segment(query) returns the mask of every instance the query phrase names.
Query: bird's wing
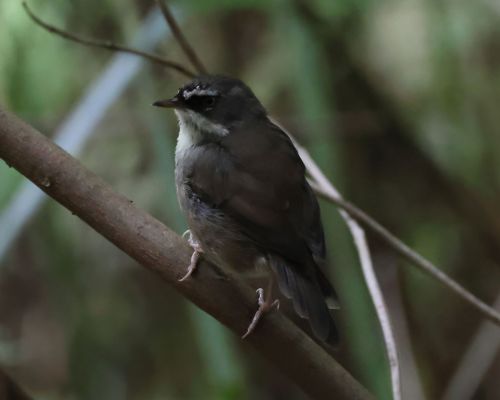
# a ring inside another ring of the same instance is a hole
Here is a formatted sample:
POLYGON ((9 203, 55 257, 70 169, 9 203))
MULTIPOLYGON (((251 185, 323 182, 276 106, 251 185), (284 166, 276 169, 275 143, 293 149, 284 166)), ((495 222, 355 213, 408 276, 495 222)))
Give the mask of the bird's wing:
POLYGON ((192 158, 196 164, 189 176, 190 189, 207 203, 220 210, 237 222, 242 232, 266 253, 270 255, 271 265, 277 277, 281 291, 291 299, 298 314, 309 319, 314 332, 323 340, 334 341, 338 338, 336 328, 326 307, 336 303, 336 294, 321 270, 325 255, 324 235, 317 200, 305 178, 305 168, 295 148, 287 135, 270 122, 262 127, 253 127, 251 132, 240 130, 232 133, 220 143, 208 143, 200 147, 192 158))
POLYGON ((307 265, 312 255, 316 264, 322 265, 325 257, 325 249, 324 238, 317 201, 305 178, 304 166, 288 136, 272 124, 268 123, 251 131, 240 130, 230 134, 221 144, 209 143, 200 147, 197 154, 191 157, 195 164, 188 179, 193 191, 238 222, 245 234, 266 251, 270 251, 294 263, 307 265))
POLYGON ((263 130, 257 129, 251 133, 242 131, 241 136, 235 135, 228 137, 235 142, 228 148, 235 153, 235 158, 239 163, 238 173, 230 174, 228 187, 233 190, 228 198, 227 211, 244 226, 247 234, 262 247, 282 257, 290 267, 307 279, 316 281, 330 308, 339 308, 337 294, 324 274, 325 254, 325 242, 319 207, 316 197, 305 178, 305 168, 295 147, 286 133, 271 122, 267 122, 263 130), (246 145, 240 141, 249 141, 246 145))

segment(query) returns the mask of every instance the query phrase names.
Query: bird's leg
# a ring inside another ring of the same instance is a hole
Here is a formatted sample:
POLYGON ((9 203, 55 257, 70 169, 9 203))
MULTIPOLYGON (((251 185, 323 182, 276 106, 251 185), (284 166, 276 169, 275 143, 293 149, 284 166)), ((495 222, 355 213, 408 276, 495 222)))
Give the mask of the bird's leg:
POLYGON ((256 291, 258 295, 258 303, 259 307, 254 316, 250 324, 247 329, 246 333, 241 338, 244 339, 250 335, 255 329, 259 321, 260 321, 264 314, 270 311, 275 308, 279 310, 280 303, 278 299, 272 300, 272 295, 273 279, 272 276, 269 280, 267 290, 266 289, 267 298, 265 298, 264 289, 259 287, 256 291))
POLYGON ((188 267, 187 272, 179 281, 181 282, 185 280, 190 277, 195 270, 197 266, 200 257, 203 252, 203 250, 200 244, 193 234, 188 230, 183 234, 183 238, 189 231, 188 245, 189 244, 193 250, 189 266, 188 267))

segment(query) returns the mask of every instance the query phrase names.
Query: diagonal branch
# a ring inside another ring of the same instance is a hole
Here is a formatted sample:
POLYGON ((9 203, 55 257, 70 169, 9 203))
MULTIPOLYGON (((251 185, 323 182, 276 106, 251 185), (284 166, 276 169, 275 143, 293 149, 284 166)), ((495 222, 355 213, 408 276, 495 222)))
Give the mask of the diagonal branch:
MULTIPOLYGON (((132 201, 114 191, 98 177, 86 169, 76 160, 37 131, 11 114, 0 109, 0 158, 23 174, 45 192, 149 270, 156 272, 167 283, 175 287, 180 293, 241 336, 255 310, 254 293, 245 285, 235 279, 224 279, 208 264, 201 265, 195 279, 179 283, 178 279, 183 275, 190 256, 190 249, 181 238, 150 215, 134 206, 132 201)), ((259 327, 246 341, 315 400, 334 397, 339 400, 372 399, 371 395, 323 349, 281 313, 274 313, 267 316, 259 327)))
POLYGON ((175 38, 181 47, 183 51, 195 69, 199 74, 206 74, 207 70, 194 50, 186 39, 169 8, 166 5, 163 0, 156 0, 156 1, 160 8, 163 15, 175 38))
POLYGON ((64 38, 68 40, 88 46, 101 48, 113 51, 117 51, 136 55, 167 68, 175 70, 180 73, 189 78, 192 78, 196 75, 181 64, 173 61, 168 60, 158 55, 125 46, 108 41, 104 41, 93 39, 85 38, 59 28, 45 22, 35 15, 28 5, 26 1, 23 1, 22 5, 29 16, 36 24, 48 31, 64 38))

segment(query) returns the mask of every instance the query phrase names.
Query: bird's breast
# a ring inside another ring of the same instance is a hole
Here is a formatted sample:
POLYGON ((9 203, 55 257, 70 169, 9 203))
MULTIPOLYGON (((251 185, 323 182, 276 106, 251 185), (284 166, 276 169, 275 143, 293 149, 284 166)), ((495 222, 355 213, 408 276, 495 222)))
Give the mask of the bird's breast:
POLYGON ((201 141, 201 133, 195 128, 191 125, 187 124, 181 119, 179 122, 179 131, 177 139, 175 154, 176 164, 184 157, 186 152, 192 147, 201 141))

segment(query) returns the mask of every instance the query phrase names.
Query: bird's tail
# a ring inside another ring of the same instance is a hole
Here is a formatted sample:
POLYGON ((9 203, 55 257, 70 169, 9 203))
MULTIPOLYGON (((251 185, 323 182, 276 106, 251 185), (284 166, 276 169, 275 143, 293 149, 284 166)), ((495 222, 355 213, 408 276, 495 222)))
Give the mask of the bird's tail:
POLYGON ((282 260, 277 258, 273 258, 270 264, 276 276, 280 290, 286 297, 291 299, 295 310, 300 317, 308 319, 312 330, 319 339, 333 346, 337 345, 339 341, 339 336, 337 328, 329 309, 327 302, 333 301, 335 294, 331 286, 324 275, 320 278, 314 276, 310 278, 303 274, 298 273, 295 269, 282 260), (327 282, 321 282, 322 277, 327 282))
POLYGON ((319 286, 322 292, 325 299, 327 305, 330 310, 336 309, 340 309, 340 305, 339 303, 338 296, 334 288, 328 279, 325 275, 322 269, 315 264, 314 267, 319 286))

